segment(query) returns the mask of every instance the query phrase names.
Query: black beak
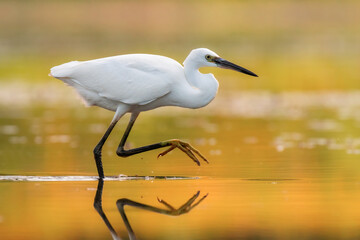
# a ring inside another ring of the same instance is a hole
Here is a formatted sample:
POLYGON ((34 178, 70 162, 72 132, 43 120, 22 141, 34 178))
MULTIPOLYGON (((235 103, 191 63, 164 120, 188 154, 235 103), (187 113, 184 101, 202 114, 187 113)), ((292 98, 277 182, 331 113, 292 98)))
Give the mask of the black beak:
POLYGON ((242 67, 228 61, 219 57, 215 57, 213 60, 217 65, 218 67, 226 69, 230 69, 247 74, 252 76, 259 77, 256 74, 242 67))

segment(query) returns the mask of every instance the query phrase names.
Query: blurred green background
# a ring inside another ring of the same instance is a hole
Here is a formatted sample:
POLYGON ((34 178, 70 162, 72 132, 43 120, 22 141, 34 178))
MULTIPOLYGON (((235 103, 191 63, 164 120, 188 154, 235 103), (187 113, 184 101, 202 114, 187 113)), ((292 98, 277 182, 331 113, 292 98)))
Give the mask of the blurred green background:
POLYGON ((1 0, 0 5, 0 81, 12 81, 17 80, 33 82, 49 81, 47 74, 50 67, 72 60, 83 60, 121 54, 139 52, 166 55, 182 62, 192 48, 208 47, 226 59, 233 61, 259 74, 261 78, 239 81, 240 76, 234 77, 236 73, 222 70, 210 70, 216 74, 221 71, 221 83, 225 89, 241 89, 296 90, 353 89, 358 87, 360 47, 359 14, 360 2, 355 0, 281 1, 129 1, 43 1, 1 0))

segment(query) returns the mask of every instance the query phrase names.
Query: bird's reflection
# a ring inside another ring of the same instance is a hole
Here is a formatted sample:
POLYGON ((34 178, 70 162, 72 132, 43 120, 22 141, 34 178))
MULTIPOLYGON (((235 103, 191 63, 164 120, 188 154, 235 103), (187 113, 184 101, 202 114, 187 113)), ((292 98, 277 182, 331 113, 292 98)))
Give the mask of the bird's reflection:
MULTIPOLYGON (((179 208, 175 208, 164 200, 158 198, 158 201, 164 205, 167 209, 163 209, 144 204, 125 198, 118 199, 116 203, 118 209, 126 227, 128 232, 129 238, 133 240, 137 239, 133 230, 125 213, 124 207, 127 205, 131 206, 145 210, 167 215, 176 216, 186 213, 190 211, 204 200, 207 196, 207 194, 199 199, 200 191, 199 191, 194 195, 186 202, 181 206, 179 208), (196 202, 197 198, 199 200, 196 202)), ((109 230, 112 236, 112 238, 117 240, 121 239, 112 226, 106 215, 103 210, 102 205, 102 194, 104 183, 104 179, 99 179, 98 185, 96 193, 94 200, 94 207, 101 217, 109 230)))

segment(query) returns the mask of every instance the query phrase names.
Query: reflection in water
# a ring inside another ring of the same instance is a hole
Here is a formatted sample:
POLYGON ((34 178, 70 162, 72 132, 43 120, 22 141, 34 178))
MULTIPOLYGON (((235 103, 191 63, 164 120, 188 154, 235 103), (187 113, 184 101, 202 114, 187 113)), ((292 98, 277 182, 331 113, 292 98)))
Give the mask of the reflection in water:
MULTIPOLYGON (((137 202, 131 200, 126 198, 118 199, 116 204, 126 227, 131 240, 137 239, 133 230, 125 213, 124 207, 127 205, 131 206, 145 210, 167 215, 176 216, 184 214, 190 211, 199 204, 206 198, 208 194, 205 195, 196 202, 194 201, 199 197, 200 191, 199 191, 194 195, 190 199, 177 209, 165 201, 158 198, 158 201, 167 207, 167 209, 163 209, 144 204, 137 202)), ((99 179, 97 190, 94 201, 94 207, 101 217, 109 230, 112 236, 112 238, 116 240, 121 239, 112 226, 106 215, 103 210, 102 205, 102 194, 104 183, 104 179, 99 179)))
MULTIPOLYGON (((24 181, 35 182, 57 182, 78 181, 96 181, 99 179, 98 176, 37 176, 15 175, 0 175, 0 181, 11 181, 20 182, 24 181)), ((157 179, 172 180, 181 180, 198 179, 199 177, 174 176, 135 176, 120 175, 116 176, 109 176, 104 179, 107 181, 118 181, 141 180, 147 180, 145 181, 157 179)))

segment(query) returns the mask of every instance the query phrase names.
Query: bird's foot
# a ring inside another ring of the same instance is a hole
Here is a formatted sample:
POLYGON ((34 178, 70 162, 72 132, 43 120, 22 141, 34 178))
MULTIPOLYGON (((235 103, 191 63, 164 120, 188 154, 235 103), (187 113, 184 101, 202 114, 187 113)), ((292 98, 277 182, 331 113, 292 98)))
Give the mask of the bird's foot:
POLYGON ((164 144, 169 145, 171 147, 158 155, 158 158, 165 155, 176 148, 178 148, 190 157, 196 164, 200 166, 200 162, 198 158, 199 157, 207 163, 209 163, 205 157, 196 149, 193 147, 188 143, 175 139, 176 140, 172 140, 164 142, 164 144))
POLYGON ((194 203, 195 200, 199 197, 200 191, 199 191, 185 203, 180 207, 177 209, 165 201, 161 199, 158 198, 158 201, 164 205, 170 210, 170 214, 173 215, 180 215, 188 212, 202 202, 208 195, 208 194, 205 195, 196 202, 194 203))

